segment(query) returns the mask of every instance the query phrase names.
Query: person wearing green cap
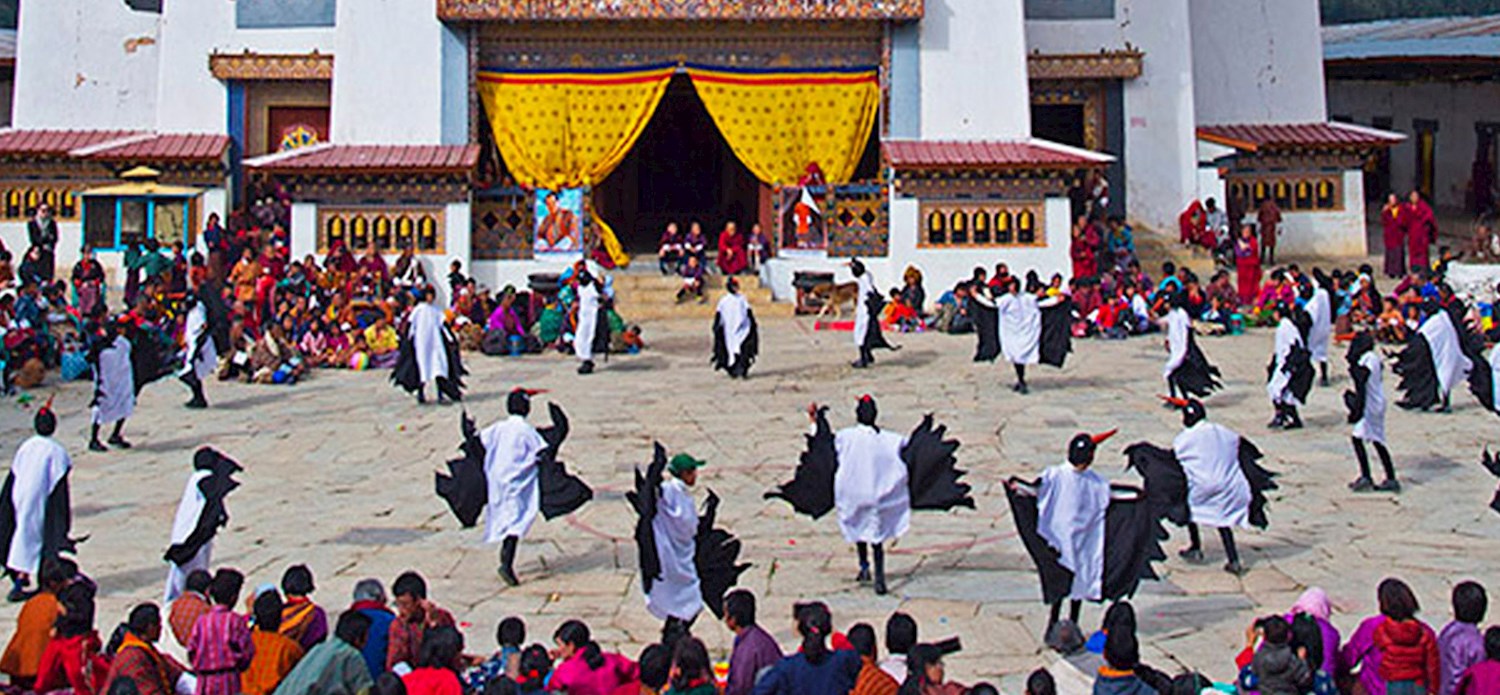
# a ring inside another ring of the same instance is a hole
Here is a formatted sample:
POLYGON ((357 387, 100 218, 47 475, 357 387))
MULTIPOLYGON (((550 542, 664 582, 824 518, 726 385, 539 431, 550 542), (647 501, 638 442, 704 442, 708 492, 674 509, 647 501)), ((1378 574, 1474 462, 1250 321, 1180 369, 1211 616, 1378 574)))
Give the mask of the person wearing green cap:
POLYGON ((669 622, 691 623, 703 608, 702 592, 696 564, 696 539, 699 523, 697 507, 689 489, 696 484, 698 470, 705 462, 685 453, 678 453, 670 459, 666 469, 671 475, 661 482, 656 514, 651 523, 661 570, 647 594, 647 608, 656 618, 669 622))

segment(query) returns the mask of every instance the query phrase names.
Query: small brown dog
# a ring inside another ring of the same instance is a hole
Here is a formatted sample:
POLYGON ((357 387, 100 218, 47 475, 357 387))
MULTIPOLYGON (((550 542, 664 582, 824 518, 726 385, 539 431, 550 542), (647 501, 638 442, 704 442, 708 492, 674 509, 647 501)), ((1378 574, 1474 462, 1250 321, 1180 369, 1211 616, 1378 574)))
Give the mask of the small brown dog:
POLYGON ((810 296, 822 302, 822 306, 817 315, 820 320, 831 310, 835 313, 835 318, 843 318, 843 308, 846 303, 850 305, 852 310, 857 302, 858 286, 856 282, 838 283, 824 283, 814 286, 809 292, 810 296))

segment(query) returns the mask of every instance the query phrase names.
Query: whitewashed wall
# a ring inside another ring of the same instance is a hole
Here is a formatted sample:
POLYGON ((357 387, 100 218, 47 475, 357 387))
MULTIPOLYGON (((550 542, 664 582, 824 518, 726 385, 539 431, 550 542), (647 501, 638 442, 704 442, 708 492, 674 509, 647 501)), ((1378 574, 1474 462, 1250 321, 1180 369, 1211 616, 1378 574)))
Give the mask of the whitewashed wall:
MULTIPOLYGON (((861 258, 873 276, 877 287, 884 289, 900 284, 902 274, 909 264, 922 270, 930 301, 960 280, 970 277, 976 265, 991 271, 996 263, 1006 262, 1014 273, 1022 274, 1034 269, 1045 279, 1056 273, 1071 278, 1070 243, 1070 201, 1060 197, 1046 199, 1043 216, 1047 243, 1046 247, 975 249, 935 249, 917 248, 921 227, 920 201, 905 198, 893 199, 890 205, 890 254, 883 258, 861 258)), ((761 276, 777 300, 792 300, 796 295, 791 281, 797 271, 833 271, 838 282, 850 281, 851 277, 844 258, 776 258, 764 264, 761 276)))
POLYGON ((158 83, 161 95, 155 126, 163 132, 225 132, 227 123, 227 90, 224 83, 214 78, 209 70, 208 56, 216 52, 236 54, 246 51, 271 54, 283 53, 300 54, 316 50, 327 55, 334 52, 334 28, 236 29, 234 0, 193 0, 189 2, 166 2, 161 20, 160 69, 158 83))
POLYGON ((973 140, 1022 138, 1030 135, 1029 103, 1019 96, 1028 94, 1022 0, 927 0, 924 17, 920 24, 921 137, 930 140, 957 139, 973 140))
POLYGON ((1368 255, 1362 172, 1356 170, 1343 173, 1344 210, 1337 212, 1283 212, 1283 230, 1278 243, 1278 253, 1290 256, 1304 256, 1363 258, 1368 255))
POLYGON ((19 18, 13 127, 31 129, 151 129, 156 123, 158 64, 160 55, 159 14, 133 12, 124 3, 100 0, 35 0, 21 4, 19 18))
POLYGON ((350 144, 436 144, 441 142, 443 90, 442 49, 444 28, 436 18, 433 3, 408 0, 363 0, 337 3, 337 37, 335 43, 335 78, 333 82, 332 133, 335 142, 350 144))
POLYGON ((1103 50, 1122 50, 1131 45, 1145 52, 1141 77, 1123 82, 1126 183, 1130 217, 1162 230, 1174 227, 1177 216, 1192 197, 1196 184, 1193 54, 1187 36, 1190 30, 1187 0, 1116 0, 1116 18, 1103 20, 1029 20, 1025 24, 1027 50, 1048 53, 1093 53, 1103 50))
POLYGON ((1313 0, 1191 0, 1191 38, 1195 107, 1199 124, 1318 122, 1326 121, 1321 31, 1318 3, 1313 0))
POLYGON ((1439 128, 1435 138, 1435 165, 1434 196, 1439 207, 1461 209, 1464 205, 1477 143, 1474 122, 1500 120, 1494 108, 1500 104, 1500 83, 1392 82, 1365 80, 1335 80, 1328 83, 1328 107, 1330 114, 1351 117, 1357 124, 1370 125, 1374 117, 1393 118, 1392 130, 1406 134, 1408 139, 1391 148, 1391 185, 1398 192, 1410 191, 1416 185, 1416 149, 1413 119, 1436 120, 1439 128))

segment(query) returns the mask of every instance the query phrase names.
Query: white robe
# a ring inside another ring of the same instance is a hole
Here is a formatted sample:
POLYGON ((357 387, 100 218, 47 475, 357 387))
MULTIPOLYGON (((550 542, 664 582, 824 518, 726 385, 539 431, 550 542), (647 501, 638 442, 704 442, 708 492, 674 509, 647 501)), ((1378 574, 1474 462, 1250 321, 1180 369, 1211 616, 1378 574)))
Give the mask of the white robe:
POLYGON ((1450 394, 1454 384, 1465 378, 1472 367, 1471 361, 1463 354, 1456 330, 1447 311, 1439 310, 1425 321, 1418 330, 1425 338, 1429 346, 1440 389, 1439 398, 1445 398, 1450 394))
POLYGON ((1212 527, 1246 527, 1248 523, 1252 491, 1240 467, 1239 456, 1240 436, 1225 427, 1203 420, 1179 433, 1173 441, 1173 450, 1185 474, 1188 484, 1188 502, 1193 523, 1212 527))
POLYGON ((1109 483, 1092 470, 1079 471, 1070 465, 1062 464, 1046 468, 1040 479, 1038 495, 1038 533, 1059 555, 1059 564, 1074 574, 1069 594, 1069 599, 1099 601, 1102 597, 1106 516, 1110 495, 1109 483))
POLYGON ((115 340, 100 352, 95 371, 96 400, 92 407, 92 424, 105 424, 127 419, 132 415, 135 402, 133 371, 131 361, 131 343, 123 336, 116 336, 115 340))
POLYGON ((854 312, 853 344, 857 347, 864 347, 866 334, 871 329, 869 311, 867 303, 870 295, 878 294, 871 274, 867 271, 854 279, 857 285, 854 312))
POLYGON ((447 379, 449 375, 448 357, 444 341, 444 331, 443 314, 436 306, 427 302, 419 302, 411 311, 408 321, 408 328, 422 383, 432 382, 439 378, 447 379))
POLYGON ((71 460, 65 448, 49 437, 34 434, 17 449, 10 472, 13 476, 12 501, 15 513, 16 528, 12 537, 6 562, 6 568, 33 576, 37 575, 41 558, 47 501, 56 486, 71 469, 71 460))
POLYGON ((1181 365, 1186 357, 1191 327, 1191 320, 1186 311, 1180 308, 1175 308, 1169 311, 1165 319, 1168 349, 1168 359, 1163 372, 1163 377, 1169 379, 1173 371, 1181 365))
POLYGON ((731 293, 720 298, 716 312, 724 332, 729 365, 733 365, 737 360, 742 346, 750 331, 750 308, 747 300, 741 294, 731 293))
POLYGON ((1029 293, 1006 294, 996 301, 1001 348, 1006 360, 1014 364, 1037 364, 1039 360, 1039 344, 1041 328, 1041 316, 1037 298, 1029 293))
POLYGON ((1496 348, 1491 351, 1489 359, 1489 368, 1491 369, 1492 383, 1492 403, 1494 403, 1497 410, 1500 410, 1500 348, 1496 348))
POLYGON ((1358 364, 1370 372, 1365 384, 1366 389, 1364 407, 1361 419, 1354 424, 1352 435, 1366 441, 1385 443, 1385 427, 1386 401, 1383 391, 1383 361, 1373 349, 1361 355, 1358 364))
POLYGON ((540 505, 537 462, 537 455, 546 448, 546 443, 535 428, 520 416, 512 415, 485 428, 479 435, 485 447, 485 473, 488 484, 488 497, 485 540, 488 544, 501 542, 508 536, 524 536, 536 519, 540 505))
POLYGON ((898 538, 908 531, 910 518, 910 499, 907 464, 899 457, 906 440, 901 435, 863 425, 857 425, 840 430, 835 436, 835 447, 838 463, 834 479, 834 493, 840 529, 847 542, 883 543, 898 538))
POLYGON ((206 335, 209 330, 207 311, 206 307, 200 299, 188 312, 185 325, 185 345, 183 375, 192 370, 200 380, 206 379, 216 371, 218 364, 218 355, 215 343, 211 335, 206 335), (201 350, 194 351, 201 337, 203 345, 201 350))
POLYGON ((577 294, 578 310, 577 328, 574 335, 573 344, 575 354, 580 361, 589 361, 593 359, 593 341, 597 326, 598 312, 600 300, 599 293, 593 284, 581 285, 577 294))
POLYGON ((1273 404, 1301 407, 1304 406, 1291 391, 1289 387, 1291 375, 1283 370, 1293 348, 1302 344, 1301 333, 1291 319, 1283 317, 1278 324, 1275 332, 1273 362, 1272 372, 1266 386, 1267 394, 1273 404))
POLYGON ((696 617, 703 607, 700 583, 695 562, 698 515, 694 501, 685 484, 676 478, 668 477, 661 483, 657 512, 652 522, 653 531, 662 574, 654 583, 647 597, 647 610, 660 621, 672 617, 687 621, 696 617))
MULTIPOLYGON (((196 528, 200 517, 206 505, 206 499, 199 487, 200 482, 212 475, 212 471, 196 470, 189 477, 174 518, 170 542, 171 546, 184 542, 196 528)), ((211 539, 185 564, 180 566, 168 561, 169 569, 164 592, 163 603, 170 603, 183 593, 187 576, 197 569, 209 570, 212 551, 211 539)))
POLYGON ((1312 320, 1308 335, 1307 341, 1312 361, 1321 364, 1327 363, 1329 344, 1332 333, 1332 311, 1329 294, 1324 288, 1316 288, 1306 308, 1312 320))

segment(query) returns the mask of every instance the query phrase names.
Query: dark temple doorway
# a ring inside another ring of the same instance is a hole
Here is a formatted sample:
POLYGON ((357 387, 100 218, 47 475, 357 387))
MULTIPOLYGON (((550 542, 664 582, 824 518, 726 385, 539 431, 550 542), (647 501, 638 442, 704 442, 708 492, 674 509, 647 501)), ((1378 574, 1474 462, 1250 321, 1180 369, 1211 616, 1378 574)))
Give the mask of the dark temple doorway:
POLYGON ((761 184, 731 151, 685 74, 673 76, 662 100, 635 146, 615 171, 593 191, 596 213, 610 224, 627 253, 655 253, 660 234, 669 222, 676 222, 683 233, 694 220, 701 224, 710 249, 726 222, 735 221, 744 232, 758 220, 761 184))

